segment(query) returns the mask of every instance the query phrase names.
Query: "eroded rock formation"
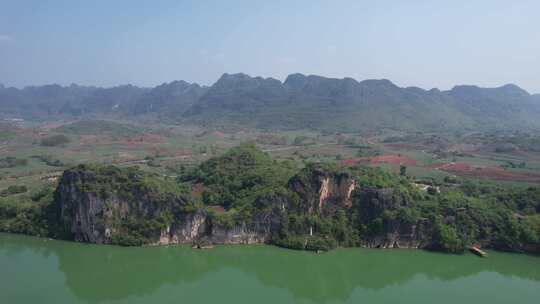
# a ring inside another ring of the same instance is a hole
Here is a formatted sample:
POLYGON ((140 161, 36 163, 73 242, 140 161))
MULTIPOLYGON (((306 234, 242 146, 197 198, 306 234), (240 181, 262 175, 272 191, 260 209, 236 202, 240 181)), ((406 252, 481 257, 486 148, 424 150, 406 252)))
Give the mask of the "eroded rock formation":
POLYGON ((316 168, 309 171, 309 175, 298 175, 292 178, 289 182, 289 187, 300 196, 304 206, 309 213, 319 212, 327 215, 331 214, 338 208, 348 208, 352 206, 352 194, 356 187, 356 181, 347 173, 335 173, 322 169, 316 168))
MULTIPOLYGON (((280 231, 283 219, 291 212, 330 218, 334 216, 337 210, 344 210, 350 214, 355 211, 358 223, 365 223, 371 229, 361 241, 361 245, 368 247, 387 248, 423 248, 429 246, 432 223, 426 219, 411 221, 399 216, 378 222, 384 212, 396 212, 407 211, 408 201, 390 189, 359 188, 354 178, 346 173, 338 173, 316 168, 292 177, 287 186, 300 203, 295 205, 291 196, 283 195, 263 196, 254 202, 254 210, 251 219, 232 223, 221 223, 215 213, 203 207, 192 208, 189 204, 189 197, 160 192, 151 187, 142 186, 137 176, 131 176, 132 180, 111 174, 105 178, 91 170, 76 168, 65 172, 60 181, 56 194, 60 220, 69 235, 76 241, 102 244, 116 243, 134 245, 147 244, 156 245, 210 243, 214 244, 248 244, 269 242, 274 234, 280 231)), ((315 228, 309 227, 305 232, 306 236, 312 236, 315 228)))

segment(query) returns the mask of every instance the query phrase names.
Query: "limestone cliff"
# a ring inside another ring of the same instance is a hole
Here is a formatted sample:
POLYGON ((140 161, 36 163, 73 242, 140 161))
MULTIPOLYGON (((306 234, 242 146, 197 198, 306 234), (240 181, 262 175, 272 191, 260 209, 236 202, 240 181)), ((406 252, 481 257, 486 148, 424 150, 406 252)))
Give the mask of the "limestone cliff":
POLYGON ((221 224, 204 208, 194 208, 189 205, 188 198, 174 193, 160 192, 156 188, 142 185, 144 178, 136 174, 130 177, 129 182, 119 175, 121 171, 95 172, 102 169, 81 167, 65 171, 56 190, 55 198, 58 205, 58 218, 71 238, 76 241, 103 244, 118 244, 131 245, 150 244, 161 245, 206 242, 217 244, 241 244, 262 243, 268 241, 272 230, 276 229, 282 207, 280 202, 274 209, 271 202, 257 202, 266 205, 267 211, 256 212, 250 221, 241 222, 230 225, 221 224))
MULTIPOLYGON (((202 206, 194 208, 189 202, 190 198, 181 194, 164 191, 149 180, 145 173, 135 170, 131 172, 111 167, 98 167, 81 166, 65 171, 55 192, 55 199, 58 206, 58 219, 74 241, 104 244, 119 244, 132 245, 149 244, 162 245, 206 242, 216 244, 248 244, 269 242, 273 233, 280 231, 282 218, 291 210, 298 207, 293 204, 290 196, 283 194, 261 197, 254 202, 254 211, 250 219, 231 223, 221 223, 219 215, 202 206)), ((290 181, 289 186, 292 191, 301 202, 300 208, 304 208, 309 213, 317 212, 330 214, 338 208, 352 206, 352 193, 355 188, 355 180, 347 174, 337 175, 317 169, 306 178, 295 177, 290 181)))
POLYGON ((375 222, 374 228, 366 234, 366 236, 362 241, 363 246, 375 248, 424 248, 430 246, 430 237, 433 229, 433 225, 429 220, 424 218, 416 219, 410 219, 405 216, 400 216, 401 212, 407 212, 407 201, 402 197, 398 195, 391 189, 383 189, 367 188, 356 192, 355 195, 353 208, 357 209, 359 216, 359 222, 366 223, 371 223, 375 222), (392 214, 393 212, 398 216, 383 216, 383 214, 392 214), (376 222, 379 218, 383 218, 382 222, 376 222))
POLYGON ((320 168, 314 168, 292 178, 289 182, 289 188, 293 191, 298 194, 302 201, 302 206, 309 213, 319 212, 328 215, 333 214, 337 208, 349 208, 352 204, 352 194, 356 187, 356 181, 346 172, 336 173, 320 168))
MULTIPOLYGON (((331 170, 316 166, 307 168, 289 180, 286 190, 261 194, 251 203, 249 212, 241 213, 218 206, 209 206, 200 202, 194 203, 189 191, 177 191, 179 187, 175 182, 163 180, 135 169, 120 169, 113 167, 98 167, 80 166, 64 172, 55 193, 55 198, 58 209, 58 219, 69 238, 76 241, 103 244, 140 245, 197 244, 236 244, 271 243, 294 248, 316 250, 325 250, 339 246, 361 246, 377 248, 434 248, 433 237, 436 226, 433 219, 421 217, 416 208, 411 207, 411 198, 391 188, 361 187, 350 173, 331 170)), ((437 218, 446 225, 455 226, 456 216, 442 215, 437 218)))
POLYGON ((58 206, 59 220, 75 241, 95 243, 119 243, 130 241, 137 236, 139 240, 150 240, 159 236, 163 227, 175 209, 179 209, 185 202, 182 198, 172 193, 160 193, 157 188, 143 185, 144 180, 139 172, 130 172, 125 176, 121 175, 121 171, 110 168, 89 168, 85 165, 74 169, 65 171, 61 178, 55 194, 55 199, 58 206))

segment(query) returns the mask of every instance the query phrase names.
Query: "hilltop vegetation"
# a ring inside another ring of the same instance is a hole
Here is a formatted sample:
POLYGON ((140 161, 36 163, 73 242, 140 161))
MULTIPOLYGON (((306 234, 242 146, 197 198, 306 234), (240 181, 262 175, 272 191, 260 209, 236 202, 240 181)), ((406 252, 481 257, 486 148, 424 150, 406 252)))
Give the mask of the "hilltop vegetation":
POLYGON ((110 244, 139 245, 157 242, 170 227, 201 225, 210 225, 197 229, 197 237, 226 242, 229 231, 246 231, 241 227, 254 226, 268 234, 267 242, 285 247, 310 250, 327 250, 340 246, 393 247, 397 246, 416 247, 455 253, 463 252, 468 245, 475 244, 505 250, 520 251, 540 245, 540 191, 538 187, 521 188, 489 186, 457 180, 439 185, 440 191, 423 191, 408 177, 385 172, 378 168, 358 167, 344 168, 335 163, 309 163, 302 168, 297 162, 277 162, 251 144, 243 144, 218 157, 212 158, 190 169, 183 170, 176 181, 136 169, 97 165, 81 165, 66 171, 60 180, 54 196, 50 187, 37 193, 10 195, 0 199, 0 230, 65 238, 89 242, 103 242, 102 235, 97 240, 91 227, 100 227, 105 231, 111 227, 110 244), (86 215, 93 221, 78 223, 75 219, 88 209, 79 206, 85 202, 102 206, 93 213, 86 215), (216 239, 213 233, 222 235, 216 239))
POLYGON ((371 80, 357 81, 351 78, 335 79, 312 75, 290 74, 284 82, 270 78, 253 77, 243 74, 225 74, 209 88, 182 81, 167 83, 151 89, 123 86, 108 89, 76 86, 64 87, 55 85, 20 89, 10 88, 0 88, 0 115, 4 117, 23 117, 29 119, 37 119, 66 117, 87 118, 104 117, 136 120, 143 119, 225 128, 302 129, 344 131, 369 131, 383 128, 406 131, 448 131, 509 130, 513 129, 536 130, 540 129, 540 95, 532 95, 513 84, 495 88, 482 88, 474 86, 457 86, 448 91, 426 90, 414 87, 400 88, 388 80, 371 80))
POLYGON ((202 195, 203 202, 208 205, 221 205, 227 209, 241 209, 250 208, 256 197, 270 193, 283 191, 286 182, 296 171, 295 164, 290 162, 278 162, 271 159, 269 155, 261 151, 251 144, 245 144, 231 149, 221 157, 210 159, 179 178, 183 181, 189 181, 202 184, 206 187, 202 195))
POLYGON ((487 89, 471 86, 459 86, 444 92, 435 89, 428 91, 418 88, 401 88, 386 80, 368 80, 360 82, 350 78, 336 79, 298 74, 289 75, 283 83, 271 78, 250 77, 244 74, 224 74, 208 91, 185 115, 187 119, 200 123, 216 125, 227 125, 233 123, 261 128, 299 128, 347 131, 370 130, 381 128, 412 131, 417 130, 441 131, 451 129, 458 130, 485 130, 491 128, 538 128, 537 118, 540 113, 540 104, 528 93, 516 86, 510 85, 492 89, 487 89))

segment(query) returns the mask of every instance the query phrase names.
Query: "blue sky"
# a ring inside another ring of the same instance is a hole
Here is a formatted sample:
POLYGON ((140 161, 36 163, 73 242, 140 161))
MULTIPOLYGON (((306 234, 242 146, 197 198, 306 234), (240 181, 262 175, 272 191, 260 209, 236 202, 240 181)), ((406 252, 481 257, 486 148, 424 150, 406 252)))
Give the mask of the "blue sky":
POLYGON ((129 83, 144 86, 151 86, 178 79, 210 85, 223 73, 240 72, 283 80, 288 74, 297 72, 335 77, 352 77, 359 80, 387 78, 399 85, 447 89, 458 84, 474 84, 490 87, 512 82, 534 93, 540 93, 540 1, 459 0, 447 1, 407 0, 383 1, 292 1, 134 1, 60 1, 0 0, 0 83, 17 87, 50 83, 110 86, 129 83))

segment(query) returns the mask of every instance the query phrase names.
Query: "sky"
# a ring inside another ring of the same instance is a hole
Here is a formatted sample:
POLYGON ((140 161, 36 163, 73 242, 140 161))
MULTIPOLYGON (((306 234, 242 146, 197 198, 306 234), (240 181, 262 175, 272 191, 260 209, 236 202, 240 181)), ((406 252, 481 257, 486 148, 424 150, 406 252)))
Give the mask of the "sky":
POLYGON ((472 84, 490 88, 513 82, 532 93, 540 93, 540 1, 458 0, 447 1, 425 0, 364 1, 360 0, 258 1, 254 0, 200 1, 110 1, 0 0, 0 84, 18 87, 56 83, 107 86, 126 84, 153 86, 174 80, 184 80, 210 86, 224 73, 242 72, 254 76, 272 77, 283 80, 291 73, 315 74, 330 77, 351 77, 357 79, 388 79, 401 86, 448 89, 458 84, 472 84))

